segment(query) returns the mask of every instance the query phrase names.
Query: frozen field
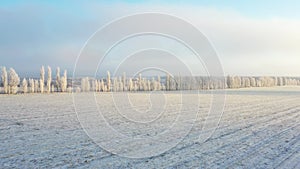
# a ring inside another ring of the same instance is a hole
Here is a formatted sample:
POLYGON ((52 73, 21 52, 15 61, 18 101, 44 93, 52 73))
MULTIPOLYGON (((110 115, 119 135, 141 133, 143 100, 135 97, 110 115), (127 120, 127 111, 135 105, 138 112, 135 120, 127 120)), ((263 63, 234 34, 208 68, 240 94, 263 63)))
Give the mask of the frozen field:
MULTIPOLYGON (((9 96, 0 94, 0 168, 288 168, 300 168, 300 87, 279 87, 277 88, 256 88, 250 89, 228 90, 225 109, 218 128, 205 143, 195 143, 201 133, 208 131, 201 131, 205 117, 209 109, 211 96, 207 92, 200 95, 199 114, 192 130, 177 146, 162 154, 151 158, 133 159, 118 156, 105 151, 89 138, 82 128, 77 118, 74 108, 72 94, 34 94, 9 96)), ((180 105, 178 93, 169 93, 164 96, 169 100, 165 103, 168 110, 164 115, 160 116, 162 123, 157 124, 154 128, 137 129, 123 121, 119 118, 110 94, 104 93, 94 94, 100 109, 105 111, 105 116, 110 120, 110 125, 119 131, 132 136, 147 134, 154 134, 171 125, 176 115, 176 110, 180 105)), ((142 112, 149 109, 148 95, 141 93, 131 93, 130 95, 133 107, 142 112)), ((141 121, 153 119, 159 115, 155 111, 142 114, 130 114, 127 107, 121 103, 121 107, 128 117, 137 118, 141 121)), ((78 95, 82 99, 81 103, 89 107, 91 94, 82 93, 78 95)), ((196 98, 196 94, 189 93, 187 97, 196 98)), ((135 145, 137 150, 142 152, 150 150, 144 150, 135 145)), ((111 133, 107 133, 103 138, 109 138, 111 133)), ((183 130, 179 126, 178 133, 183 130)), ((153 145, 153 149, 160 147, 153 145)), ((153 100, 160 102, 159 98, 153 100)), ((98 113, 92 111, 88 113, 98 113)))

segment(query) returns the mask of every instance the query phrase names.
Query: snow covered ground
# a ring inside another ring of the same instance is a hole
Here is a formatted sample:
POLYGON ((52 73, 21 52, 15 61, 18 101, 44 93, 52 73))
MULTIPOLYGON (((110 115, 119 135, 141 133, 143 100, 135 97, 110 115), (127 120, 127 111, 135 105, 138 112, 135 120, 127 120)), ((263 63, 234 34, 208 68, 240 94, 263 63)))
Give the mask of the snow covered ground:
MULTIPOLYGON (((0 168, 300 168, 300 87, 277 87, 275 88, 256 88, 231 90, 227 92, 225 109, 218 128, 208 140, 203 143, 196 142, 200 135, 207 131, 202 131, 203 123, 210 107, 211 95, 206 92, 200 95, 199 114, 191 131, 182 141, 173 148, 159 155, 148 158, 136 159, 121 157, 111 153, 101 148, 86 134, 77 118, 74 107, 72 94, 54 94, 0 95, 0 168)), ((140 114, 132 114, 122 102, 117 102, 127 118, 135 118, 143 122, 159 117, 160 122, 151 127, 146 125, 136 128, 119 118, 115 104, 112 100, 111 94, 105 93, 96 93, 95 97, 99 109, 105 112, 106 118, 110 119, 110 125, 120 132, 134 137, 138 136, 145 137, 156 134, 172 124, 177 113, 177 109, 181 106, 179 93, 165 93, 167 101, 159 100, 154 94, 152 100, 164 104, 168 110, 165 115, 155 111, 144 112, 151 109, 148 93, 133 93, 129 94, 132 105, 140 114)), ((87 108, 94 103, 89 102, 90 94, 83 93, 76 95, 87 108)), ((143 152, 151 151, 151 144, 149 149, 143 149, 144 145, 133 145, 138 151, 143 152)), ((100 138, 110 138, 112 133, 102 134, 100 138)), ((185 93, 191 99, 196 98, 197 94, 185 93)), ((162 148, 153 143, 153 149, 162 148)), ((178 133, 182 132, 183 128, 177 127, 178 133)), ((176 136, 169 136, 170 143, 176 136)), ((112 140, 107 139, 106 145, 112 140)), ((88 112, 96 114, 99 112, 88 112)), ((81 108, 76 107, 77 111, 81 108)))

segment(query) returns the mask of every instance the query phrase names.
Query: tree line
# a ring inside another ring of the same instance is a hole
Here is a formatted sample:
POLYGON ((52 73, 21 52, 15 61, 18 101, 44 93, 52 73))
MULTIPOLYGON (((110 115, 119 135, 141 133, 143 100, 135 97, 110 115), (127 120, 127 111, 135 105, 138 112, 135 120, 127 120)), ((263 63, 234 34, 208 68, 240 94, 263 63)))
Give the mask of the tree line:
POLYGON ((40 77, 39 79, 27 78, 29 79, 24 78, 21 83, 19 76, 13 68, 10 68, 7 72, 6 67, 2 67, 1 72, 1 78, 3 90, 4 95, 5 94, 27 93, 43 93, 62 92, 66 92, 68 88, 67 79, 67 71, 65 70, 63 74, 63 76, 61 76, 59 67, 57 67, 56 72, 56 78, 55 82, 53 82, 52 77, 52 72, 51 67, 47 66, 47 79, 45 82, 45 69, 43 65, 40 70, 40 77))
POLYGON ((74 83, 68 83, 67 70, 64 70, 62 76, 59 67, 56 68, 56 74, 55 79, 52 79, 52 71, 50 66, 47 67, 47 79, 45 79, 45 69, 43 65, 40 70, 40 79, 24 78, 21 82, 19 76, 15 70, 11 67, 7 72, 6 67, 2 67, 1 74, 1 85, 3 88, 2 93, 6 94, 27 93, 42 93, 65 92, 103 92, 146 91, 158 91, 162 90, 166 91, 185 90, 206 90, 232 88, 264 87, 295 85, 300 85, 300 78, 282 77, 272 77, 268 76, 262 77, 250 77, 234 76, 220 77, 190 76, 171 76, 169 73, 162 77, 158 76, 152 77, 142 77, 142 74, 138 74, 138 77, 131 78, 127 78, 125 73, 118 77, 111 77, 109 70, 107 73, 106 78, 96 79, 87 77, 81 78, 79 84, 72 86, 74 83))

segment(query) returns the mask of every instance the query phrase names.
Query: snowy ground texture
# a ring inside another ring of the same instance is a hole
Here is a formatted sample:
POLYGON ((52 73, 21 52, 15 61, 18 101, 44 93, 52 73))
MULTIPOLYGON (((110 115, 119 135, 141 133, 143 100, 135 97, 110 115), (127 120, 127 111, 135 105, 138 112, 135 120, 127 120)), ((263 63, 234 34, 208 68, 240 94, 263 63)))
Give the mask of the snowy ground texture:
MULTIPOLYGON (((280 87, 278 88, 269 88, 228 90, 225 109, 218 128, 209 140, 203 143, 195 143, 201 132, 203 117, 209 109, 210 94, 201 94, 200 114, 192 131, 174 148, 158 156, 140 159, 131 159, 112 154, 99 147, 94 141, 90 139, 81 127, 74 109, 72 94, 35 94, 6 96, 0 94, 0 168, 289 168, 300 168, 300 87, 280 87)), ((95 95, 100 107, 106 108, 110 118, 114 118, 114 106, 108 94, 101 93, 95 95)), ((140 109, 148 109, 144 104, 145 93, 131 94, 133 103, 142 103, 133 105, 140 109)), ((166 98, 177 98, 176 93, 167 93, 166 98)), ((122 123, 118 122, 111 125, 122 130, 122 123)), ((172 112, 163 118, 172 118, 172 112)), ((157 115, 148 114, 150 119, 157 115)), ((82 94, 83 101, 88 95, 82 94)), ((176 106, 176 101, 170 104, 176 106)), ((139 118, 148 119, 144 116, 139 118)), ((169 125, 167 120, 165 125, 169 125)))

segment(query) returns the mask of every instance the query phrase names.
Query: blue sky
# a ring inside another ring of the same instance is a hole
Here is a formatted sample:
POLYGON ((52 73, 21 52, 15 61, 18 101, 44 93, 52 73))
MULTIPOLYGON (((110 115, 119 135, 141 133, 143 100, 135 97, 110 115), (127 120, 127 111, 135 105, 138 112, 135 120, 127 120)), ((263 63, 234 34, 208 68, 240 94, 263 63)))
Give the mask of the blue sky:
POLYGON ((51 1, 23 1, 5 0, 0 2, 0 66, 13 67, 18 71, 28 76, 34 72, 38 72, 40 65, 58 66, 72 70, 77 56, 81 48, 88 38, 100 27, 114 19, 126 15, 142 12, 158 12, 169 13, 184 18, 199 28, 207 37, 215 47, 218 53, 226 74, 251 75, 284 75, 295 76, 300 75, 300 53, 299 49, 300 39, 300 2, 296 0, 263 0, 240 1, 234 0, 224 1, 220 0, 190 1, 134 1, 61 1, 57 0, 51 1))
MULTIPOLYGON (((300 1, 296 0, 250 0, 246 1, 232 0, 179 0, 150 1, 131 0, 127 0, 119 1, 121 0, 99 1, 93 1, 89 1, 89 2, 101 4, 110 4, 125 3, 133 5, 148 4, 157 4, 166 5, 170 4, 175 5, 193 5, 211 7, 219 9, 225 9, 234 10, 239 12, 247 16, 262 18, 267 17, 280 17, 299 18, 300 16, 299 9, 300 1)), ((72 11, 76 10, 76 13, 80 14, 84 14, 86 12, 80 7, 88 2, 84 1, 74 0, 48 0, 43 1, 37 0, 2 0, 0 4, 2 8, 11 9, 28 4, 45 5, 45 6, 50 5, 56 8, 68 11, 73 13, 72 11)))

